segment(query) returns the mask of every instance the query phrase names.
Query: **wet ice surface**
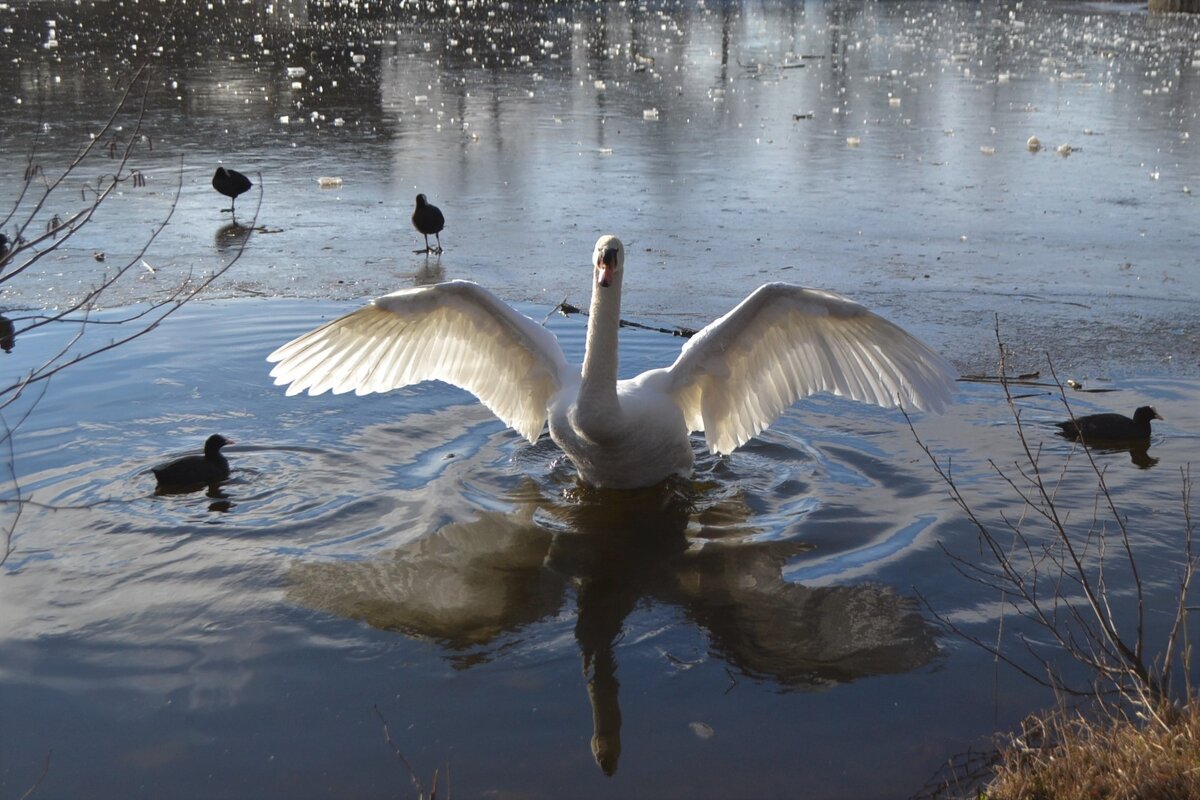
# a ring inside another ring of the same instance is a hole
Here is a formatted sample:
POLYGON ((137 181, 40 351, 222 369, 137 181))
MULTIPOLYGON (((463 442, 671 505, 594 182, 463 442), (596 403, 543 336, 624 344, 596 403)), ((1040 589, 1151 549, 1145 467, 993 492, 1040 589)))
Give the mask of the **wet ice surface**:
MULTIPOLYGON (((789 5, 623 4, 530 6, 461 3, 436 14, 298 5, 245 5, 202 13, 202 27, 184 21, 154 57, 146 132, 154 149, 138 148, 131 165, 147 174, 147 188, 126 187, 93 229, 27 279, 4 287, 7 305, 55 303, 92 283, 97 249, 115 264, 142 244, 145 228, 127 221, 161 219, 181 182, 176 215, 145 259, 159 271, 123 285, 116 300, 135 301, 188 273, 212 270, 239 240, 208 180, 218 162, 244 171, 261 185, 261 205, 245 256, 216 293, 362 298, 415 282, 466 277, 528 302, 583 300, 586 258, 597 235, 610 230, 626 241, 637 276, 626 301, 628 314, 694 325, 719 316, 757 283, 781 279, 849 294, 914 328, 972 373, 992 362, 995 312, 1012 344, 1033 362, 1045 351, 1088 376, 1195 369, 1197 272, 1190 268, 1199 168, 1190 133, 1195 120, 1197 22, 1184 18, 1150 18, 1125 5, 789 5), (416 192, 424 192, 448 215, 441 260, 412 259, 419 240, 407 221, 416 192), (1045 146, 1031 154, 1030 135, 1045 146)), ((11 154, 0 168, 12 186, 32 132, 45 120, 39 164, 59 164, 104 120, 131 71, 135 33, 159 12, 105 5, 85 9, 39 5, 6 8, 3 137, 11 154)), ((250 224, 258 190, 242 198, 240 221, 250 224)))
MULTIPOLYGON (((148 185, 124 184, 82 233, 0 288, 5 314, 70 302, 118 265, 136 265, 106 298, 110 306, 154 299, 244 253, 207 298, 134 346, 64 373, 15 440, 23 493, 50 507, 28 507, 2 581, 3 787, 19 797, 55 751, 44 792, 59 796, 391 797, 411 785, 384 743, 375 705, 424 781, 446 763, 462 796, 894 796, 916 790, 948 758, 1048 700, 952 637, 937 637, 915 594, 977 631, 991 631, 997 602, 957 576, 935 542, 976 548, 898 415, 821 397, 805 403, 728 461, 701 455, 693 487, 619 501, 581 491, 551 445, 527 446, 462 394, 441 385, 368 398, 285 398, 268 380, 263 356, 286 339, 383 291, 446 279, 476 279, 540 320, 562 299, 586 303, 589 251, 600 232, 618 233, 629 251, 625 317, 663 325, 702 326, 769 279, 844 292, 920 335, 967 373, 995 370, 994 316, 1021 369, 1042 369, 1047 351, 1064 375, 1113 392, 1071 396, 1083 412, 1155 404, 1163 413, 1145 470, 1123 452, 1104 454, 1152 565, 1177 552, 1178 470, 1196 455, 1199 277, 1191 265, 1200 168, 1189 136, 1196 114, 1198 22, 1111 4, 459 4, 384 12, 378 5, 217 5, 162 18, 160 7, 11 3, 0 6, 0 187, 19 185, 32 132, 42 130, 37 161, 50 172, 103 124, 139 53, 152 52, 146 135, 131 161, 148 185), (155 496, 145 467, 195 448, 216 430, 237 439, 227 497, 155 496), (447 213, 441 258, 412 254, 423 243, 407 221, 418 191, 447 213), (208 182, 218 162, 248 173, 258 186, 239 200, 236 227, 208 182), (144 254, 148 228, 165 217, 180 192, 170 223, 144 254)), ((1011 419, 995 386, 966 383, 954 409, 916 424, 989 510, 1009 508, 986 463, 1017 458, 1011 419)), ((627 330, 621 367, 628 373, 670 362, 680 340, 627 330)), ((1064 413, 1053 392, 1034 386, 1018 402, 1055 459, 1071 448, 1042 429, 1064 413)), ((25 370, 56 347, 44 328, 2 359, 25 370)), ((73 179, 27 232, 79 208, 82 179, 73 179)), ((580 354, 582 321, 550 318, 571 356, 580 354)), ((1087 510, 1094 497, 1081 478, 1062 497, 1087 510)), ((1150 570, 1153 592, 1170 586, 1171 573, 1150 570)), ((84 168, 89 177, 114 168, 106 157, 84 168)))

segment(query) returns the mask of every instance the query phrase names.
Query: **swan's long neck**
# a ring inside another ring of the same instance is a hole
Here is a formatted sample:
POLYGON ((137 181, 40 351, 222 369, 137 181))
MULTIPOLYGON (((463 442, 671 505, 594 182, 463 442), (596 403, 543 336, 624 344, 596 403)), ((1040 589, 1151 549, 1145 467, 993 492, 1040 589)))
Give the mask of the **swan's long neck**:
POLYGON ((595 283, 593 288, 580 393, 581 398, 591 402, 616 404, 616 385, 618 370, 618 338, 620 323, 620 298, 622 275, 618 271, 607 288, 595 283))

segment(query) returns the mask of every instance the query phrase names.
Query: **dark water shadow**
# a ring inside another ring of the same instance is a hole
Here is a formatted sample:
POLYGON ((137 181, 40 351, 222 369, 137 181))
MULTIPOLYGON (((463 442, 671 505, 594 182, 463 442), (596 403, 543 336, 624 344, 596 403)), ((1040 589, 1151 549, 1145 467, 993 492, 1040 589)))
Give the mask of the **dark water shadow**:
POLYGON ((877 584, 811 588, 785 580, 781 571, 788 559, 810 548, 800 540, 750 541, 752 511, 735 499, 708 501, 702 484, 668 484, 632 492, 597 491, 576 486, 554 499, 530 481, 511 496, 514 511, 482 511, 475 520, 451 525, 370 561, 297 562, 287 574, 287 596, 293 602, 440 644, 461 669, 497 657, 523 629, 555 617, 574 595, 576 610, 575 639, 579 648, 593 720, 592 752, 597 765, 609 776, 616 771, 621 753, 621 715, 616 650, 629 614, 649 601, 674 607, 708 635, 712 651, 737 673, 791 690, 814 689, 869 676, 908 672, 929 663, 937 654, 934 630, 920 616, 913 601, 877 584))
POLYGON ((212 501, 208 504, 208 511, 216 513, 225 513, 230 511, 236 506, 229 494, 223 491, 221 483, 201 483, 163 484, 157 485, 154 492, 155 498, 163 498, 182 497, 203 492, 204 496, 212 501))
POLYGON ((1128 454, 1132 464, 1139 469, 1149 469, 1159 464, 1159 458, 1150 455, 1148 451, 1151 445, 1151 439, 1140 439, 1116 441, 1100 441, 1087 445, 1077 436, 1059 430, 1056 435, 1081 447, 1087 446, 1093 454, 1128 454))
POLYGON ((236 219, 218 228, 214 235, 214 245, 218 252, 223 253, 233 250, 238 250, 245 246, 246 241, 255 228, 251 226, 240 224, 236 219))
POLYGON ((412 276, 413 286, 424 286, 436 284, 445 280, 445 269, 441 262, 441 253, 436 253, 432 257, 426 252, 422 263, 412 276))

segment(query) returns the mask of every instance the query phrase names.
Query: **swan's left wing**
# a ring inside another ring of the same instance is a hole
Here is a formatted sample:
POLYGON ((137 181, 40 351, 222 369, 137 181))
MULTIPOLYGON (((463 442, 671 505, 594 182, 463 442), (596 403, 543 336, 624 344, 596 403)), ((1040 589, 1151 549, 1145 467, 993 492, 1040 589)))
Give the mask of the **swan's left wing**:
POLYGON ((569 369, 555 336, 484 289, 468 281, 453 281, 437 285, 400 291, 378 298, 363 308, 328 323, 285 344, 268 356, 268 361, 278 362, 270 373, 277 385, 290 384, 286 394, 354 391, 359 395, 390 390, 429 380, 440 380, 470 391, 495 414, 531 442, 537 439, 547 418, 549 402, 562 386, 569 369))
POLYGON ((833 293, 777 283, 762 286, 734 309, 692 337, 669 370, 670 389, 691 430, 703 431, 712 452, 729 453, 761 431, 799 398, 823 391, 882 406, 939 411, 950 401, 955 372, 940 356, 902 329, 856 303, 833 293))

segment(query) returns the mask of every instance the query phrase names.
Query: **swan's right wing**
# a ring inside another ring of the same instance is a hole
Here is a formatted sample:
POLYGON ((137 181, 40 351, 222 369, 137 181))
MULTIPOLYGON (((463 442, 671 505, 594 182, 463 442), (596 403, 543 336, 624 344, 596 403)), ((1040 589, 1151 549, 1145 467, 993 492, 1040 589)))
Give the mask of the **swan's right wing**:
POLYGON ((560 346, 553 334, 473 282, 454 281, 433 286, 399 291, 376 299, 365 307, 326 324, 283 345, 268 356, 268 361, 278 362, 270 373, 277 385, 289 384, 287 394, 355 391, 359 395, 390 390, 430 380, 440 380, 469 391, 502 420, 531 442, 538 439, 548 415, 548 403, 561 387, 569 370, 560 346))

